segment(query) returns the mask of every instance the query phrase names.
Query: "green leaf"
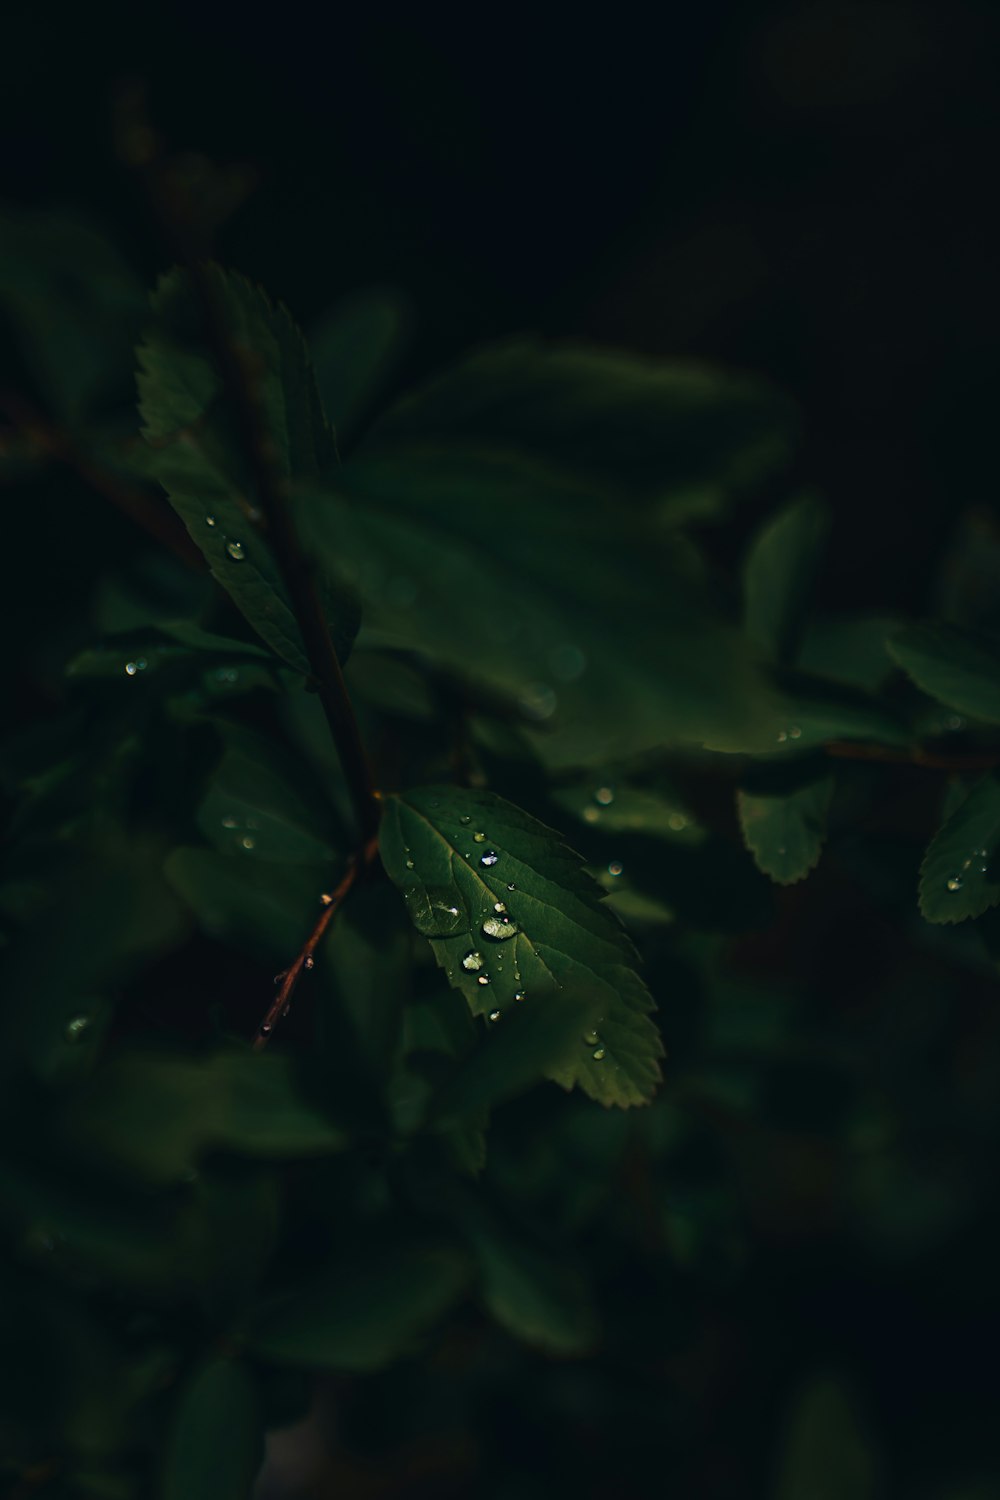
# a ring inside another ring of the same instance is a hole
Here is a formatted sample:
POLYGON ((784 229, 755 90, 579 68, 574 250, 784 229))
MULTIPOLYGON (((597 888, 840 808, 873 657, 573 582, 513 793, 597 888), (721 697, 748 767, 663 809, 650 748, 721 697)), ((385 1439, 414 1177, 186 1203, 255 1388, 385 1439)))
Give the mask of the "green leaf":
POLYGON ((784 698, 769 753, 782 757, 819 747, 829 740, 875 741, 889 746, 904 747, 910 744, 913 737, 909 728, 888 704, 850 685, 788 669, 776 669, 774 679, 784 698))
POLYGON ((6 208, 0 211, 0 308, 17 335, 26 363, 55 414, 73 422, 106 399, 127 390, 132 344, 142 316, 144 300, 141 281, 95 226, 70 215, 6 208))
POLYGON ((870 693, 878 689, 892 668, 886 640, 898 627, 898 621, 892 617, 877 615, 846 615, 820 618, 812 622, 806 630, 797 655, 797 663, 805 672, 849 685, 870 693))
POLYGON ((595 485, 515 453, 436 447, 430 441, 390 454, 364 445, 325 488, 300 488, 296 517, 303 536, 324 564, 363 596, 371 643, 428 655, 436 665, 522 723, 537 755, 556 769, 611 762, 666 745, 705 744, 724 750, 764 747, 777 713, 775 695, 752 659, 748 642, 722 618, 689 545, 659 533, 646 513, 623 507, 612 515, 611 500, 595 485))
POLYGON ((870 1500, 881 1492, 874 1453, 860 1419, 853 1393, 840 1378, 818 1374, 805 1382, 796 1395, 788 1416, 785 1438, 773 1492, 774 1500, 870 1500))
POLYGON ((164 873, 170 885, 185 900, 204 932, 270 962, 288 963, 309 932, 331 875, 327 866, 283 865, 278 870, 273 863, 256 861, 256 850, 244 851, 248 858, 234 858, 204 848, 181 848, 173 851, 165 862, 164 873))
POLYGON ((396 366, 406 342, 410 321, 410 307, 397 291, 370 289, 350 296, 329 311, 310 331, 309 342, 318 388, 326 412, 341 445, 371 404, 396 366))
POLYGON ((226 1051, 198 1059, 166 1054, 137 1053, 112 1059, 67 1106, 66 1121, 79 1150, 152 1181, 176 1182, 196 1168, 203 1153, 216 1149, 270 1160, 339 1152, 347 1145, 344 1133, 302 1093, 291 1058, 279 1054, 226 1051))
POLYGON ((642 834, 691 845, 701 844, 707 835, 679 796, 667 796, 650 789, 616 784, 612 777, 606 783, 591 777, 586 783, 555 789, 551 795, 557 805, 597 831, 614 834, 642 834))
POLYGON ((743 838, 759 869, 779 884, 788 885, 803 879, 818 862, 826 830, 826 817, 833 789, 833 776, 828 773, 820 773, 787 789, 755 790, 741 789, 736 796, 743 838))
POLYGON ((745 627, 749 636, 769 660, 788 664, 794 659, 805 616, 811 603, 814 584, 827 539, 830 521, 827 507, 816 496, 805 496, 789 505, 766 523, 754 540, 744 566, 745 627))
POLYGON ((209 1361, 187 1379, 178 1399, 164 1461, 161 1492, 163 1500, 250 1500, 254 1482, 264 1456, 264 1440, 257 1387, 246 1365, 222 1358, 209 1361))
POLYGON ((363 1256, 331 1265, 320 1277, 278 1295, 261 1305, 246 1321, 241 1331, 241 1341, 255 1355, 281 1363, 345 1372, 367 1372, 380 1369, 406 1353, 456 1302, 469 1282, 467 1259, 450 1247, 397 1241, 380 1243, 363 1256))
MULTIPOLYGON (((152 446, 145 467, 162 484, 217 579, 262 639, 292 668, 307 675, 309 663, 284 582, 259 527, 248 460, 233 435, 231 414, 204 339, 200 307, 185 273, 175 271, 161 279, 153 299, 154 320, 137 352, 140 366, 137 380, 144 435, 152 446)), ((333 439, 324 417, 303 337, 283 307, 273 308, 263 293, 239 277, 213 266, 207 272, 234 345, 257 356, 262 414, 274 449, 276 469, 285 481, 301 481, 326 472, 336 460, 333 439)), ((359 624, 355 599, 343 587, 323 592, 331 635, 340 660, 345 661, 359 624)))
POLYGON ((568 1089, 575 1084, 606 1105, 628 1106, 648 1101, 659 1079, 662 1044, 650 1016, 653 1001, 634 968, 635 952, 619 921, 602 905, 600 889, 558 834, 492 793, 431 786, 386 799, 381 840, 382 859, 390 877, 403 892, 412 918, 454 987, 461 990, 475 1015, 503 1015, 519 1002, 544 1005, 550 991, 563 989, 580 1000, 582 1037, 573 1054, 546 1074, 568 1089), (594 1033, 586 1029, 594 1007, 601 1018, 594 1033))
POLYGON ((890 655, 924 692, 963 714, 994 724, 1000 724, 1000 641, 986 633, 949 625, 914 625, 889 638, 887 645, 890 655))
POLYGON ((646 500, 668 515, 687 516, 693 505, 700 515, 721 509, 727 500, 787 458, 796 422, 790 404, 768 385, 696 366, 642 358, 612 350, 523 340, 476 352, 413 392, 380 418, 370 440, 385 450, 442 441, 492 452, 507 450, 601 486, 620 500, 646 500))
POLYGON ((535 1246, 519 1240, 497 1224, 486 1225, 485 1220, 471 1231, 482 1279, 482 1293, 487 1308, 498 1323, 523 1342, 559 1356, 582 1355, 593 1348, 598 1334, 597 1320, 585 1280, 576 1269, 566 1263, 565 1256, 556 1257, 535 1246))
POLYGON ((997 862, 1000 849, 1000 776, 991 772, 976 783, 963 801, 942 826, 928 847, 921 866, 919 897, 921 911, 927 920, 936 923, 951 923, 978 916, 1000 901, 1000 869, 997 862))
POLYGON ((220 726, 228 746, 198 811, 198 826, 219 851, 240 858, 298 864, 317 863, 333 864, 335 857, 333 844, 337 837, 330 809, 320 797, 300 795, 293 782, 294 765, 285 765, 276 745, 237 726, 220 726))

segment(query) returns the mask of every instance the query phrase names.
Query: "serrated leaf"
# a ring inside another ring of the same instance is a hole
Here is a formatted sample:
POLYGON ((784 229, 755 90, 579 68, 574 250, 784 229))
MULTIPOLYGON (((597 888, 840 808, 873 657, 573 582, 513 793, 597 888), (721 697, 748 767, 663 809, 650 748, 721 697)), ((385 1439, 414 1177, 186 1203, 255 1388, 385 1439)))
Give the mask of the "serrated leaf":
POLYGON ((919 897, 921 912, 929 922, 952 923, 980 915, 1000 901, 1000 868, 997 861, 1000 848, 1000 776, 990 773, 977 782, 939 830, 928 847, 921 866, 919 897))
POLYGON ((293 1059, 278 1054, 222 1051, 204 1058, 138 1052, 110 1060, 68 1105, 66 1118, 76 1149, 154 1182, 176 1182, 197 1166, 202 1154, 215 1149, 271 1160, 339 1152, 348 1143, 344 1132, 313 1104, 298 1085, 293 1059))
POLYGON ((470 1275, 466 1259, 450 1247, 397 1241, 372 1247, 367 1255, 331 1265, 321 1276, 262 1304, 244 1323, 240 1339, 250 1351, 266 1359, 309 1368, 351 1372, 378 1370, 410 1350, 416 1340, 444 1315, 462 1294, 470 1275))
POLYGON ((792 788, 762 792, 741 789, 737 795, 739 817, 745 843, 750 850, 759 869, 779 884, 792 884, 804 878, 818 861, 826 831, 826 817, 833 788, 833 776, 823 773, 792 788))
POLYGON ((265 1452, 258 1391, 247 1366, 231 1359, 218 1358, 208 1362, 188 1377, 180 1393, 164 1458, 162 1481, 162 1500, 248 1500, 265 1452))
POLYGON ((794 657, 830 526, 828 509, 816 496, 805 496, 789 505, 766 523, 755 539, 744 565, 745 628, 750 639, 775 663, 790 663, 794 657))
POLYGON ((410 307, 398 292, 385 289, 368 289, 344 299, 309 330, 309 346, 323 405, 340 447, 379 392, 401 356, 406 341, 410 318, 410 307))
MULTIPOLYGON (((307 674, 310 666, 282 576, 257 523, 249 463, 234 436, 232 418, 204 338, 200 308, 186 274, 175 270, 161 280, 153 297, 153 322, 138 350, 138 390, 144 435, 152 446, 145 461, 145 469, 162 484, 216 578, 263 640, 293 669, 307 674)), ((333 439, 323 414, 310 361, 301 334, 284 307, 273 308, 263 293, 241 278, 212 265, 207 272, 233 344, 256 355, 261 408, 275 452, 275 465, 284 480, 301 481, 327 472, 336 460, 333 439)), ((345 661, 359 624, 355 599, 344 588, 323 590, 331 636, 341 661, 345 661)))
POLYGON ((947 625, 913 625, 890 637, 886 644, 890 655, 922 690, 946 705, 972 717, 1000 725, 1000 640, 983 632, 947 625))
POLYGON ((576 1084, 604 1104, 626 1107, 648 1101, 659 1079, 662 1042, 650 1016, 653 1000, 633 967, 636 953, 620 922, 602 905, 600 889, 558 834, 494 794, 451 787, 429 787, 386 799, 380 847, 387 873, 404 894, 416 926, 427 938, 438 962, 476 1015, 503 1014, 518 1003, 544 1004, 547 993, 562 989, 581 998, 581 1036, 587 1035, 585 1018, 597 1010, 596 1040, 579 1044, 576 1054, 546 1072, 566 1089, 576 1084))

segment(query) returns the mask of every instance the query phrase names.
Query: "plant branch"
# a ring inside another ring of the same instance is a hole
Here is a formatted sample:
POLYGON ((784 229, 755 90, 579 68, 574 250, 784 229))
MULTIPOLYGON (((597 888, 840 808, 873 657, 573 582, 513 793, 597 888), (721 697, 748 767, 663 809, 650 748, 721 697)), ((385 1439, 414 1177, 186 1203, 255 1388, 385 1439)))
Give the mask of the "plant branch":
POLYGON ((352 888, 373 863, 378 851, 377 837, 371 837, 359 855, 353 856, 342 879, 333 891, 322 896, 323 910, 293 963, 279 978, 279 990, 256 1032, 253 1043, 254 1050, 260 1050, 267 1045, 279 1021, 288 1014, 293 993, 303 972, 313 969, 315 951, 339 908, 352 888))
POLYGON ((379 818, 378 800, 354 712, 307 558, 299 546, 288 503, 288 483, 276 465, 277 454, 260 398, 258 357, 234 340, 207 261, 207 236, 170 173, 159 140, 140 119, 137 137, 142 146, 131 154, 132 165, 141 173, 152 209, 177 259, 185 266, 200 307, 207 341, 238 424, 241 442, 249 460, 264 528, 290 597, 324 713, 342 765, 358 823, 361 848, 376 834, 379 818))
POLYGON ((1000 764, 1000 754, 994 752, 941 754, 918 747, 901 750, 872 743, 844 741, 829 741, 823 748, 831 757, 894 764, 914 765, 926 769, 958 773, 991 770, 1000 764))

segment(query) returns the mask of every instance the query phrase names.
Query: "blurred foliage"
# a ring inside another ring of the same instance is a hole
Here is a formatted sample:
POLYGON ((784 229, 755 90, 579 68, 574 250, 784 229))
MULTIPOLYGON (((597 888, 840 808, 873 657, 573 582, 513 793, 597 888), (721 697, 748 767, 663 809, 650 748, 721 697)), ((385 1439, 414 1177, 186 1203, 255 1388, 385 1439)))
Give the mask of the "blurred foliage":
MULTIPOLYGON (((310 1494, 682 1494, 876 1500, 901 1484, 928 1500, 990 1492, 991 1473, 945 1465, 929 1431, 916 1434, 904 1460, 886 1439, 896 1358, 929 1316, 975 1322, 995 1251, 1000 1036, 994 1009, 1000 905, 995 591, 964 613, 939 579, 911 624, 896 609, 818 609, 816 587, 836 521, 799 478, 799 423, 769 381, 571 342, 508 338, 395 388, 418 309, 386 287, 335 298, 307 344, 288 309, 214 263, 205 283, 256 390, 267 455, 304 548, 381 796, 381 861, 357 876, 270 1038, 259 1022, 358 849, 357 809, 323 716, 310 644, 192 272, 173 268, 147 299, 125 256, 94 225, 21 209, 4 212, 0 304, 24 392, 6 397, 0 464, 11 507, 34 522, 16 566, 44 608, 8 599, 19 686, 0 760, 6 827, 0 883, 4 1023, 0 1216, 5 1260, 0 1460, 10 1495, 144 1497, 310 1494), (280 1476, 288 1434, 324 1449, 299 1485, 280 1476)), ((169 179, 193 194, 190 162, 169 179)))

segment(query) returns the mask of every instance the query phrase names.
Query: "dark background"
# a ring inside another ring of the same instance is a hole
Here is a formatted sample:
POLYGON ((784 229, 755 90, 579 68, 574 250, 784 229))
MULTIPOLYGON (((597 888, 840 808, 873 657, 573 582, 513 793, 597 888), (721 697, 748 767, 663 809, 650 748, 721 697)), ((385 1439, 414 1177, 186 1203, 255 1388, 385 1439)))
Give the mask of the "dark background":
MULTIPOLYGON (((124 77, 146 80, 153 119, 174 146, 254 164, 260 184, 224 231, 223 256, 262 283, 307 324, 345 291, 383 281, 412 297, 416 329, 406 379, 485 339, 519 329, 583 338, 655 354, 694 357, 767 374, 800 402, 806 435, 800 470, 831 499, 836 524, 822 591, 836 605, 924 612, 930 583, 960 515, 983 509, 986 536, 995 495, 996 344, 1000 317, 993 222, 999 140, 996 84, 1000 15, 996 4, 829 0, 677 7, 652 24, 621 8, 596 15, 550 6, 525 19, 500 8, 443 17, 416 6, 324 11, 288 4, 261 13, 185 3, 118 10, 21 5, 4 19, 3 192, 10 201, 82 208, 104 221, 150 279, 167 259, 111 148, 111 100, 124 77)), ((995 1192, 981 1196, 966 1233, 904 1272, 840 1262, 830 1244, 783 1235, 779 1200, 734 1304, 703 1307, 709 1362, 698 1454, 677 1492, 752 1495, 770 1463, 774 1390, 808 1352, 847 1360, 861 1379, 896 1473, 994 1471, 996 1301, 988 1299, 998 1238, 995 1192), (726 1359, 712 1365, 713 1338, 726 1359)), ((491 1420, 517 1433, 515 1460, 557 1464, 544 1436, 501 1398, 491 1420)), ((955 1025, 968 1049, 996 995, 973 989, 955 1025)), ((860 967, 884 936, 874 921, 850 935, 860 967)), ((845 919, 854 915, 849 891, 825 887, 845 919)), ((986 1496, 957 1486, 933 1495, 986 1496)), ((740 521, 723 546, 741 545, 740 521)))

